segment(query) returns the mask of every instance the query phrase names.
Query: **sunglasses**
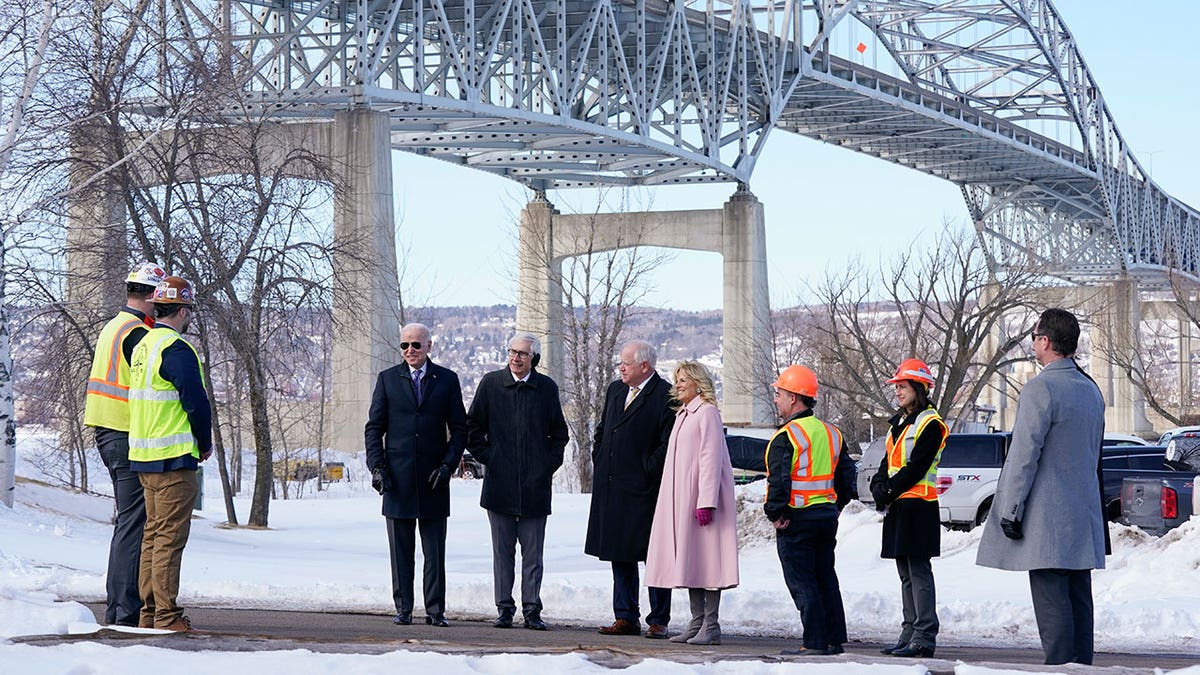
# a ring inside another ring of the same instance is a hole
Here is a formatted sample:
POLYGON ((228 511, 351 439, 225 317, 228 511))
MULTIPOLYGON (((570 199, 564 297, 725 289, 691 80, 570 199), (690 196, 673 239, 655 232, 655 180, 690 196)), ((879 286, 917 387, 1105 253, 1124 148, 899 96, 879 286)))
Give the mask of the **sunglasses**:
POLYGON ((419 341, 415 341, 413 342, 401 342, 400 345, 401 350, 407 350, 411 347, 413 349, 418 351, 422 349, 423 343, 419 341))

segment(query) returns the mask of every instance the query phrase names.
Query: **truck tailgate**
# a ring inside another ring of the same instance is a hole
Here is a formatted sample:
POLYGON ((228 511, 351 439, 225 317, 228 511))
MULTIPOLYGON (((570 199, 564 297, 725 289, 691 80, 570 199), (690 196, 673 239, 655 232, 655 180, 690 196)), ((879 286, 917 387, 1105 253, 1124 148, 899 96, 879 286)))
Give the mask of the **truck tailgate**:
POLYGON ((1194 477, 1182 475, 1177 478, 1125 478, 1122 483, 1121 497, 1122 517, 1125 522, 1138 527, 1152 534, 1160 535, 1183 523, 1191 516, 1192 510, 1191 506, 1194 477))

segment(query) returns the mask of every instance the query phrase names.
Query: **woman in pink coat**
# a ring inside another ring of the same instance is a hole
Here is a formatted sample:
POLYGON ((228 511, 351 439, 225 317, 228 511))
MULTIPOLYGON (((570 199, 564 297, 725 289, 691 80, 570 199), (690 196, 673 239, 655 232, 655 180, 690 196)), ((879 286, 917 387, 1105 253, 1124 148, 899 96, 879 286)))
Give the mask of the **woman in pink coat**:
POLYGON ((720 644, 719 605, 721 591, 739 584, 733 476, 711 376, 699 362, 683 361, 675 369, 673 394, 680 404, 670 438, 650 536, 646 565, 646 584, 653 588, 688 588, 692 618, 686 630, 670 640, 701 645, 720 644))

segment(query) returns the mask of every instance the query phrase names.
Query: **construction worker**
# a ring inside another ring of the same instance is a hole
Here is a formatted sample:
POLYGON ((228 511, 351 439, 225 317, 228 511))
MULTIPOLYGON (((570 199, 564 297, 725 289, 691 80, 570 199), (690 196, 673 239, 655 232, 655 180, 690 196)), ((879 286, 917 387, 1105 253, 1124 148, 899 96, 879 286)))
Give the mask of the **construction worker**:
POLYGON ((785 581, 802 618, 803 628, 803 645, 801 649, 781 651, 786 655, 822 655, 843 653, 847 639, 844 608, 834 564, 839 511, 850 500, 854 478, 854 466, 838 428, 813 416, 819 384, 815 374, 805 366, 791 365, 784 370, 773 384, 776 409, 784 423, 768 443, 765 459, 767 470, 767 497, 763 510, 776 529, 778 553, 785 581))
POLYGON ((937 495, 937 472, 941 452, 945 445, 948 429, 930 402, 929 393, 935 382, 928 366, 919 359, 911 358, 900 363, 894 377, 886 381, 894 385, 899 411, 889 421, 891 429, 886 439, 887 452, 871 482, 871 490, 878 510, 886 510, 882 532, 881 557, 895 559, 901 583, 902 599, 902 630, 895 645, 881 651, 892 656, 929 658, 934 655, 939 624, 936 612, 936 597, 931 558, 940 555, 940 514, 937 495))
POLYGON ((196 469, 211 453, 211 411, 197 351, 182 337, 194 316, 194 288, 188 280, 172 276, 159 283, 152 296, 156 323, 135 349, 131 360, 129 457, 132 470, 138 473, 144 492, 146 515, 140 562, 139 590, 143 604, 138 625, 181 632, 190 630, 190 622, 177 603, 182 553, 188 539, 191 515, 198 492, 196 469))
POLYGON ((142 487, 138 478, 129 468, 129 362, 134 348, 153 326, 151 297, 156 287, 167 275, 157 263, 146 262, 131 271, 126 280, 126 304, 102 329, 96 344, 86 392, 84 424, 93 428, 97 447, 111 478, 116 506, 116 514, 107 567, 105 625, 137 626, 142 603, 138 591, 139 563, 145 513, 142 487))

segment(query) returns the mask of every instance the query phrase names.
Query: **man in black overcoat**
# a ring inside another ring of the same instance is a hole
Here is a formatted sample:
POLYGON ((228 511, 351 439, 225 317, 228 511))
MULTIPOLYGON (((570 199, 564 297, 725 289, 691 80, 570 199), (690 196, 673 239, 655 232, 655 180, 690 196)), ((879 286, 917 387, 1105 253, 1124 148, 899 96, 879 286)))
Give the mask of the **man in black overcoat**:
MULTIPOLYGON (((618 368, 621 377, 609 385, 601 418, 596 428, 592 450, 593 474, 591 506, 584 553, 612 563, 613 575, 613 596, 614 622, 597 630, 604 635, 640 635, 639 582, 638 562, 646 559, 651 527, 668 444, 675 418, 670 406, 670 385, 655 372, 656 354, 650 343, 638 340, 626 343, 621 349, 618 368)), ((645 638, 666 639, 670 615, 671 589, 649 588, 650 609, 645 638)))
POLYGON ((486 466, 480 504, 488 513, 493 549, 494 596, 498 615, 493 625, 498 628, 512 628, 516 605, 511 593, 515 580, 515 549, 520 542, 522 563, 522 612, 526 629, 547 630, 547 624, 542 620, 540 591, 543 575, 543 556, 546 521, 551 509, 553 474, 562 464, 569 434, 555 381, 535 370, 540 358, 540 342, 531 334, 519 333, 508 342, 508 368, 489 372, 481 378, 468 414, 468 447, 473 457, 486 466))
POLYGON ((415 542, 415 531, 419 525, 424 562, 423 591, 427 624, 445 628, 445 545, 450 508, 449 479, 461 460, 467 439, 464 406, 458 374, 428 359, 432 343, 428 327, 414 322, 401 330, 401 350, 405 361, 378 374, 365 429, 367 462, 372 474, 372 485, 382 496, 382 512, 386 519, 392 570, 393 597, 397 613, 392 622, 406 626, 412 621, 415 542))

